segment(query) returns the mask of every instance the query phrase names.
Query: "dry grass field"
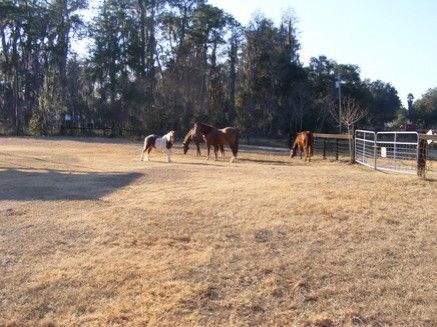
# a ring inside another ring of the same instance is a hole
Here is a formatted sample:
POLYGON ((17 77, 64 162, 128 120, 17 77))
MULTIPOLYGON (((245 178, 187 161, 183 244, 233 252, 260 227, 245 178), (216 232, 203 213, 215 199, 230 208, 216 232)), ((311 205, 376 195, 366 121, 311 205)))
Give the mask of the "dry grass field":
POLYGON ((309 164, 297 159, 289 160, 282 154, 240 153, 240 159, 232 165, 224 159, 206 162, 192 155, 183 156, 180 149, 175 148, 174 163, 166 164, 162 153, 151 152, 151 162, 139 162, 141 143, 100 139, 58 139, 0 138, 0 326, 360 326, 437 326, 437 182, 420 180, 416 177, 376 172, 364 167, 315 159, 309 164))

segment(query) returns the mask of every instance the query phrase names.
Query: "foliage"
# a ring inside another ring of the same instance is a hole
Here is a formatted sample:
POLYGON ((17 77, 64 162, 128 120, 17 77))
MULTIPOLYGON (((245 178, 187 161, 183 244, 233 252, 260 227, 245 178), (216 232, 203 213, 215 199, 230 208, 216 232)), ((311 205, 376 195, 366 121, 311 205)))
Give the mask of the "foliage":
MULTIPOLYGON (((0 32, 0 117, 2 123, 18 134, 27 132, 32 117, 39 117, 42 128, 48 133, 57 133, 64 122, 63 117, 67 114, 73 118, 71 124, 113 128, 113 134, 127 128, 159 133, 174 127, 184 132, 196 120, 202 120, 218 126, 235 125, 245 134, 279 136, 305 129, 317 131, 337 131, 337 124, 329 112, 330 104, 338 100, 339 90, 335 88, 336 80, 341 79, 341 92, 344 97, 353 97, 359 105, 368 109, 368 115, 359 122, 360 126, 381 129, 395 120, 401 105, 396 89, 389 83, 361 79, 359 66, 339 63, 324 56, 312 58, 307 66, 300 63, 296 21, 292 13, 286 11, 279 25, 262 15, 256 15, 245 28, 229 14, 203 0, 102 0, 92 22, 86 26, 80 14, 87 6, 87 0, 1 1, 0 32), (71 50, 71 40, 86 35, 92 41, 85 58, 79 58, 71 50)), ((426 95, 423 99, 411 100, 410 116, 425 127, 436 123, 432 95, 426 95)))
POLYGON ((432 128, 437 128, 437 87, 428 90, 422 97, 414 102, 413 107, 413 117, 414 121, 418 123, 420 127, 425 129, 432 128))
POLYGON ((33 114, 29 122, 28 134, 32 136, 39 136, 43 135, 43 132, 41 119, 37 114, 33 114))

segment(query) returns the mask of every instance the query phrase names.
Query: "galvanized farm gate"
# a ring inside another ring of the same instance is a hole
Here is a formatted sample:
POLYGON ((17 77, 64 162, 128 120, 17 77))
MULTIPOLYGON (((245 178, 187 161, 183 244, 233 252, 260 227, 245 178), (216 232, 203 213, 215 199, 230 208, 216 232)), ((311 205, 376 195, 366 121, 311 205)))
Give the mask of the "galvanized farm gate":
POLYGON ((355 130, 355 161, 363 165, 376 169, 376 133, 372 131, 360 130, 355 130))
POLYGON ((412 174, 417 174, 417 167, 419 143, 419 136, 417 132, 378 132, 376 136, 377 152, 377 169, 412 174))
POLYGON ((416 132, 380 132, 376 133, 372 131, 358 130, 355 133, 355 160, 359 163, 376 169, 416 175, 417 171, 419 148, 419 134, 416 132))

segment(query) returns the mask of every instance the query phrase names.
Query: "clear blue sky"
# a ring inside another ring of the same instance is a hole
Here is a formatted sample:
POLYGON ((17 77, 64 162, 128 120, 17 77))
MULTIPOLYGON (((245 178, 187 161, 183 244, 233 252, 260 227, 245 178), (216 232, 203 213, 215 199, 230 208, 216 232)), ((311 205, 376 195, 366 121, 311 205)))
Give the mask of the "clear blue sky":
POLYGON ((224 9, 244 25, 249 22, 254 12, 258 10, 276 22, 280 21, 284 9, 293 9, 297 20, 298 38, 301 44, 300 57, 305 66, 311 57, 324 55, 343 64, 355 64, 360 67, 362 79, 380 80, 391 83, 398 91, 401 101, 405 106, 407 94, 411 92, 417 100, 430 88, 437 87, 437 0, 271 0, 209 0, 210 4, 224 9))

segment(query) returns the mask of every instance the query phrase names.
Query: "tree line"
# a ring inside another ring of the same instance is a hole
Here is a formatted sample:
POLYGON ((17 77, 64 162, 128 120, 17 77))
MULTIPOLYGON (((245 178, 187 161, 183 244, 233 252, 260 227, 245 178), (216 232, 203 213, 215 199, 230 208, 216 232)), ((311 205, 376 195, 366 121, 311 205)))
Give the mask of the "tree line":
POLYGON ((88 8, 87 0, 0 0, 0 126, 4 133, 47 135, 60 133, 65 125, 76 126, 109 127, 117 135, 124 129, 164 132, 170 129, 187 130, 196 119, 218 126, 236 126, 246 135, 283 136, 304 129, 327 132, 338 130, 338 124, 330 113, 338 103, 338 90, 335 85, 341 83, 342 97, 354 99, 368 113, 357 123, 364 128, 380 129, 406 124, 409 120, 420 124, 424 128, 437 122, 436 88, 419 100, 410 99, 408 111, 402 107, 397 91, 389 82, 361 79, 359 66, 342 64, 324 56, 312 57, 308 65, 304 65, 299 58, 300 46, 296 31, 296 21, 293 14, 285 11, 279 25, 258 13, 247 26, 243 26, 229 14, 203 0, 102 0, 92 22, 86 23, 80 14, 88 8), (88 38, 91 44, 86 54, 78 55, 72 51, 72 39, 88 38))

